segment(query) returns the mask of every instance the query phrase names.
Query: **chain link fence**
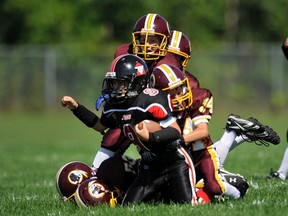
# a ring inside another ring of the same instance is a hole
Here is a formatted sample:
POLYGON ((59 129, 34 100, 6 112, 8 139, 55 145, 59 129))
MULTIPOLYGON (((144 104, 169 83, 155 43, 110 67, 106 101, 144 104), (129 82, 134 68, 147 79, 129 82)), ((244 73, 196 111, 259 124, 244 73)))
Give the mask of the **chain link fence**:
MULTIPOLYGON (((8 46, 2 45, 0 48, 0 110, 4 111, 31 110, 37 110, 41 111, 52 110, 56 110, 60 108, 60 100, 63 95, 70 95, 80 102, 86 104, 91 107, 101 93, 102 81, 105 74, 113 58, 113 52, 109 55, 101 53, 92 56, 82 51, 81 54, 71 46, 54 46, 50 45, 44 46, 24 45, 26 46, 8 46)), ((223 45, 219 48, 196 50, 192 55, 188 68, 188 70, 198 78, 202 87, 209 88, 213 94, 216 105, 227 104, 242 106, 249 104, 262 107, 273 108, 273 110, 284 109, 287 105, 287 78, 288 62, 285 58, 280 47, 282 43, 274 44, 248 44, 245 43, 236 45, 230 44, 223 45)))

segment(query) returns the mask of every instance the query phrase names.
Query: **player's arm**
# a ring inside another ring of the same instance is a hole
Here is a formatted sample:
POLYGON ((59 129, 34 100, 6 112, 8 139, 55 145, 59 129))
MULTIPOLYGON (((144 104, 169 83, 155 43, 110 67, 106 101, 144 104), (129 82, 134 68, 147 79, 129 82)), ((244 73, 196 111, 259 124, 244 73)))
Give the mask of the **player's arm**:
POLYGON ((84 106, 78 103, 76 100, 69 96, 63 96, 61 103, 63 107, 66 107, 72 111, 74 115, 88 127, 92 128, 101 133, 104 133, 105 129, 107 129, 107 127, 103 126, 100 121, 99 117, 84 106))
POLYGON ((155 145, 163 146, 168 145, 168 144, 181 138, 181 135, 180 128, 176 122, 173 122, 167 127, 152 133, 150 132, 149 131, 145 123, 142 127, 141 130, 136 124, 135 130, 137 134, 138 137, 142 140, 147 142, 157 144, 155 145))
POLYGON ((208 124, 205 122, 201 122, 203 123, 198 124, 195 129, 191 132, 187 134, 183 135, 183 136, 185 143, 189 143, 193 142, 197 140, 201 140, 205 138, 209 135, 208 124))

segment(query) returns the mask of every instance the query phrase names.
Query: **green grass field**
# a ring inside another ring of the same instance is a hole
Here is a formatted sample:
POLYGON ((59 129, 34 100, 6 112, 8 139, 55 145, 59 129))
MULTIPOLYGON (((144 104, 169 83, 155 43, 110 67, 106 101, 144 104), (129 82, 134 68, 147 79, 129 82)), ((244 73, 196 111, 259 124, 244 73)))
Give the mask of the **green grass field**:
MULTIPOLYGON (((156 206, 142 205, 124 208, 119 206, 113 209, 105 206, 99 206, 89 209, 81 209, 70 204, 61 202, 55 187, 55 175, 59 168, 64 164, 70 161, 77 160, 91 164, 95 154, 99 147, 101 137, 94 131, 87 128, 65 109, 56 113, 40 114, 22 114, 6 113, 0 114, 0 156, 1 160, 0 187, 0 215, 45 215, 49 216, 58 215, 149 215, 224 215, 286 215, 288 206, 287 195, 287 181, 267 181, 264 177, 268 175, 270 168, 278 168, 286 146, 285 135, 287 127, 287 113, 269 114, 255 112, 258 119, 274 128, 281 135, 282 141, 280 145, 267 147, 259 146, 252 143, 244 143, 229 155, 225 165, 227 170, 245 175, 250 184, 250 190, 243 200, 228 200, 223 203, 215 203, 205 206, 194 208, 189 205, 162 205, 156 206)), ((222 135, 228 113, 222 112, 214 116, 210 126, 210 131, 214 140, 219 139, 222 135)), ((133 147, 127 154, 136 157, 135 151, 133 147)))

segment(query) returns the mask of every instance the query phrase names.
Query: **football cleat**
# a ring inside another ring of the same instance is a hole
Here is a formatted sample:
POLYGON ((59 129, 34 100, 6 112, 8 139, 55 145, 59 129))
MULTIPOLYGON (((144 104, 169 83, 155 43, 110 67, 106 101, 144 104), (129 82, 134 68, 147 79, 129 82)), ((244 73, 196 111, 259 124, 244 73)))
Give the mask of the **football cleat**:
POLYGON ((264 125, 255 118, 249 117, 251 118, 245 119, 244 119, 237 115, 231 114, 228 118, 226 126, 226 130, 235 132, 237 136, 242 136, 246 141, 250 142, 254 142, 258 145, 270 146, 269 145, 269 143, 276 145, 280 143, 280 138, 278 134, 271 128, 265 125, 264 125))
POLYGON ((229 172, 222 168, 223 169, 219 169, 219 173, 221 176, 225 178, 226 182, 230 184, 236 188, 240 193, 240 197, 243 198, 246 194, 249 188, 249 185, 247 181, 244 177, 239 174, 236 174, 229 172))
POLYGON ((228 117, 227 121, 226 128, 228 131, 234 131, 238 136, 243 134, 248 131, 256 131, 260 129, 260 126, 256 125, 251 121, 244 119, 237 115, 231 114, 228 117))
POLYGON ((281 173, 277 171, 274 171, 271 167, 270 174, 265 178, 270 180, 271 179, 285 180, 285 176, 281 173))
POLYGON ((245 134, 250 140, 251 141, 255 141, 257 145, 262 145, 268 146, 270 142, 271 143, 275 145, 278 145, 280 142, 280 138, 278 134, 271 128, 267 126, 260 123, 257 119, 251 117, 247 119, 249 120, 255 124, 260 126, 260 128, 258 131, 252 132, 254 131, 249 131, 246 133, 245 134), (260 142, 257 142, 258 141, 260 142))

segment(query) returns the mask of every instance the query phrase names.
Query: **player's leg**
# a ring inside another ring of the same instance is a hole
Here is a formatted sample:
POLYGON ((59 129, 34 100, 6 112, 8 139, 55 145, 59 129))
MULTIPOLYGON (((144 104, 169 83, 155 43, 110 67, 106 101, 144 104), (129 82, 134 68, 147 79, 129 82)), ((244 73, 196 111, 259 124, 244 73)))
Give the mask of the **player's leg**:
POLYGON ((92 169, 96 171, 102 162, 107 159, 113 156, 116 152, 121 153, 119 154, 124 153, 125 149, 127 149, 127 145, 128 147, 130 142, 127 138, 124 137, 119 128, 115 129, 109 129, 104 135, 102 139, 101 146, 99 150, 97 152, 94 158, 92 165, 92 169))
POLYGON ((212 145, 205 150, 201 152, 200 150, 198 154, 194 152, 192 156, 195 160, 196 168, 196 172, 197 177, 199 173, 204 180, 204 184, 203 191, 208 195, 211 200, 216 196, 220 196, 225 190, 225 186, 223 182, 222 178, 218 171, 219 169, 219 164, 218 155, 212 145))
POLYGON ((165 169, 165 173, 167 173, 167 186, 168 187, 164 188, 164 192, 166 192, 166 200, 169 200, 170 202, 177 203, 190 203, 193 205, 197 205, 197 199, 195 187, 195 173, 193 164, 191 158, 190 154, 188 159, 190 162, 186 162, 185 158, 179 159, 169 163, 169 164, 165 169))
MULTIPOLYGON (((288 172, 288 147, 287 146, 283 156, 280 167, 279 168, 277 171, 273 171, 273 169, 271 169, 270 174, 266 177, 269 179, 278 179, 285 180, 287 178, 288 172)), ((288 130, 287 129, 286 138, 287 144, 288 146, 288 130)))
POLYGON ((151 202, 155 201, 155 197, 161 192, 159 191, 165 180, 165 176, 158 170, 160 169, 151 169, 151 167, 141 160, 140 163, 137 176, 135 180, 133 182, 128 189, 122 203, 123 207, 124 206, 131 204, 135 204, 143 202, 151 202))
POLYGON ((120 190, 125 193, 134 180, 135 180, 138 168, 138 160, 133 159, 127 156, 125 156, 115 155, 111 157, 102 162, 96 173, 97 178, 101 180, 109 186, 118 188, 120 190))
POLYGON ((230 150, 233 143, 234 142, 237 135, 236 134, 234 131, 228 131, 226 129, 220 140, 214 143, 214 146, 217 152, 219 157, 220 167, 222 167, 230 150))
POLYGON ((228 117, 224 133, 220 140, 214 144, 217 152, 220 158, 220 166, 224 166, 223 165, 229 152, 242 143, 246 141, 250 142, 253 141, 259 144, 269 145, 268 142, 275 144, 280 144, 280 138, 276 132, 268 126, 264 125, 256 119, 251 117, 247 119, 244 119, 236 115, 232 114, 228 116, 228 117))

